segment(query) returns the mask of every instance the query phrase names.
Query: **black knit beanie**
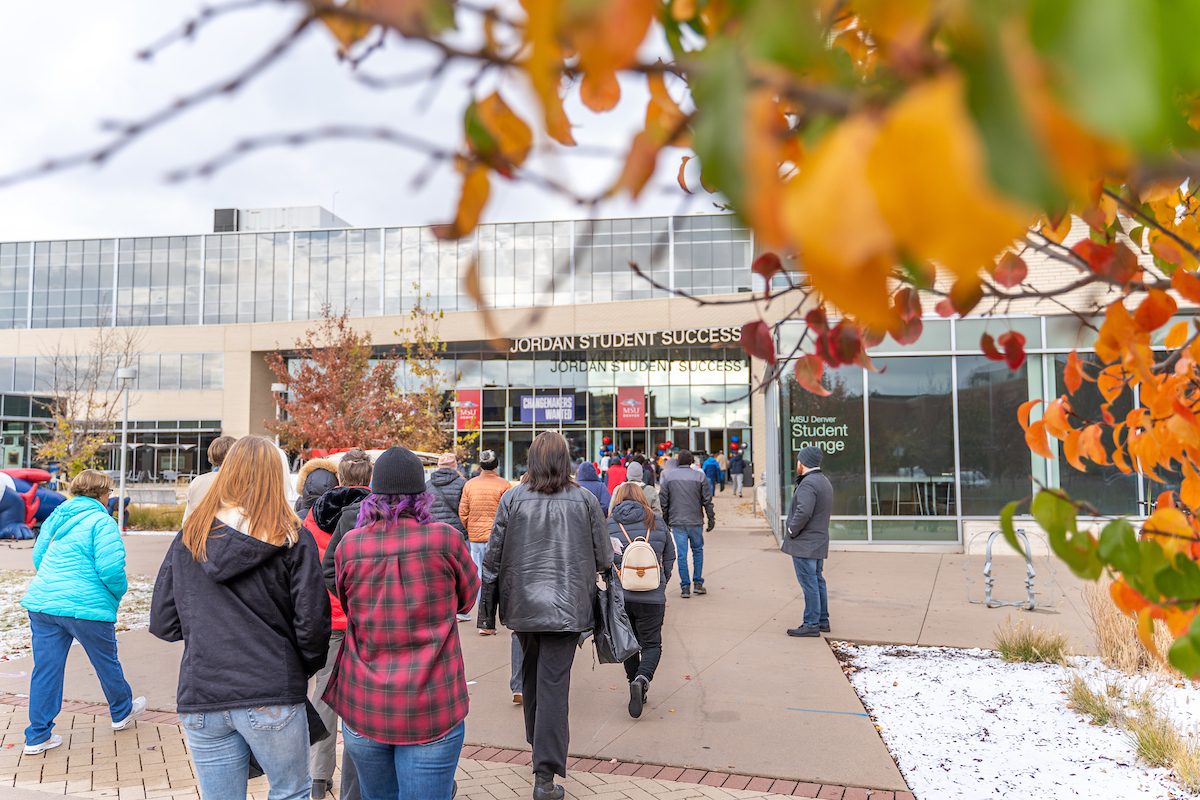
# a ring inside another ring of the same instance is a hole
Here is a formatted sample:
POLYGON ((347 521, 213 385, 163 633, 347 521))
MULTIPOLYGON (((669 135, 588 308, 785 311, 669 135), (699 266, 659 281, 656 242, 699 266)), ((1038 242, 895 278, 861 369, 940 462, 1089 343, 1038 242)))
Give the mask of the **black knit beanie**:
POLYGON ((808 468, 819 468, 822 460, 823 452, 819 447, 809 445, 801 449, 798 454, 798 462, 802 465, 808 468))
POLYGON ((376 460, 371 479, 371 491, 376 494, 392 495, 403 494, 417 494, 425 491, 425 473, 420 459, 408 449, 401 447, 392 447, 381 454, 376 460))

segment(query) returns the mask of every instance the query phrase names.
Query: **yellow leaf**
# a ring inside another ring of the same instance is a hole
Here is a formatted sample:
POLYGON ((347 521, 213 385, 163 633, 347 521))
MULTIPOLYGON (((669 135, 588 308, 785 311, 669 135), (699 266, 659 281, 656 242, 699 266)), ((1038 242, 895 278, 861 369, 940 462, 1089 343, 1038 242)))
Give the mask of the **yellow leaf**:
POLYGON ((632 198, 636 199, 654 172, 660 148, 654 137, 644 130, 635 136, 620 175, 608 194, 612 195, 621 190, 628 190, 632 198))
POLYGON ((333 9, 321 11, 318 16, 340 45, 340 52, 346 52, 355 44, 368 35, 374 26, 373 24, 364 20, 341 13, 333 9))
POLYGON ((894 242, 868 182, 866 157, 878 136, 877 124, 863 115, 846 119, 807 155, 803 171, 785 187, 782 208, 784 225, 801 256, 802 265, 816 288, 841 309, 878 331, 889 329, 894 317, 889 300, 887 279, 894 252, 894 242))
POLYGON ((1175 553, 1188 552, 1193 533, 1187 518, 1182 511, 1176 508, 1159 506, 1146 521, 1142 531, 1143 537, 1152 537, 1159 543, 1171 559, 1175 553))
POLYGON ((664 144, 672 144, 678 146, 685 146, 688 137, 684 123, 686 116, 679 107, 667 90, 664 77, 660 71, 647 75, 650 98, 647 104, 645 126, 647 132, 651 132, 664 144))
POLYGON ((1156 659, 1161 659, 1155 641, 1155 622, 1152 614, 1154 609, 1149 606, 1138 611, 1137 618, 1137 631, 1139 639, 1148 652, 1156 659))
POLYGON ((541 102, 546 130, 549 135, 561 144, 572 146, 576 143, 571 133, 570 123, 564 111, 560 91, 562 80, 563 57, 559 36, 562 0, 520 0, 527 17, 525 32, 529 53, 524 66, 536 94, 541 102))
POLYGON ((1033 214, 1000 196, 987 180, 981 143, 975 127, 965 109, 961 80, 947 75, 914 87, 892 108, 882 126, 868 161, 868 174, 881 211, 900 247, 912 254, 943 265, 960 277, 972 276, 993 264, 996 256, 1024 235, 1033 221, 1033 214))

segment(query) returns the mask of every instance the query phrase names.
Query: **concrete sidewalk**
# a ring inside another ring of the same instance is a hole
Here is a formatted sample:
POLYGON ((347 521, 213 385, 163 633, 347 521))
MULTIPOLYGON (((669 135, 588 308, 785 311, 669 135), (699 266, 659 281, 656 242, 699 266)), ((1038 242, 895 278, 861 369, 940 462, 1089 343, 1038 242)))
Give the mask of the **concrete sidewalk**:
MULTIPOLYGON (((904 781, 827 645, 820 639, 791 639, 783 632, 800 621, 803 604, 789 559, 779 553, 767 526, 739 512, 731 498, 718 498, 719 528, 707 537, 704 570, 709 594, 682 601, 673 587, 668 594, 663 657, 643 718, 634 721, 626 715, 627 687, 620 666, 595 664, 590 646, 578 653, 572 679, 572 755, 838 785, 904 791, 904 781)), ((993 630, 1013 611, 968 603, 967 591, 983 560, 940 554, 834 553, 827 565, 833 634, 837 639, 990 647, 993 630)), ((481 637, 465 622, 460 628, 472 700, 467 742, 516 749, 526 749, 520 709, 512 704, 509 689, 509 636, 481 637)), ((121 655, 134 689, 147 695, 152 708, 173 709, 180 646, 159 642, 143 630, 121 635, 121 655)), ((1090 651, 1090 640, 1080 609, 1079 585, 1057 571, 1058 583, 1043 580, 1048 594, 1059 596, 1053 612, 1028 615, 1036 624, 1068 632, 1079 651, 1090 651)), ((132 536, 127 542, 131 572, 153 576, 170 539, 132 536)), ((100 690, 83 653, 73 653, 68 668, 66 697, 93 702, 103 701, 100 690)), ((27 693, 29 658, 0 663, 0 692, 27 693)), ((1010 596, 1019 588, 1023 565, 1015 557, 997 559, 998 583, 1010 596)), ((29 568, 27 548, 0 548, 0 568, 29 568)))

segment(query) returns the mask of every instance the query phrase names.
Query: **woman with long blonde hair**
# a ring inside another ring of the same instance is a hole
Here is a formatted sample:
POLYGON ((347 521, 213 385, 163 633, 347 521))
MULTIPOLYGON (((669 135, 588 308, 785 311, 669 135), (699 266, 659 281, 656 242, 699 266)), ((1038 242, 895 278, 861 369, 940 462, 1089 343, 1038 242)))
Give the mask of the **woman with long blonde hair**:
POLYGON ((307 799, 311 786, 308 766, 309 734, 306 707, 307 681, 323 665, 330 635, 330 607, 315 542, 287 502, 284 473, 276 446, 264 437, 246 436, 234 443, 211 487, 170 546, 155 585, 150 624, 151 633, 167 641, 185 641, 177 692, 177 708, 193 759, 203 799, 245 798, 251 756, 268 776, 271 800, 307 799))

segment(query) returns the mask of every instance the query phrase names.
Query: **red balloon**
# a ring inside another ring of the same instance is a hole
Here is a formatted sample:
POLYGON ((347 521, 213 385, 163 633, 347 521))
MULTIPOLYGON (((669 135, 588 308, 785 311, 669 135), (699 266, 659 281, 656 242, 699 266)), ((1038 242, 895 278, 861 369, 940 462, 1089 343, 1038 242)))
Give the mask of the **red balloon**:
POLYGON ((735 450, 739 449, 739 444, 735 442, 730 444, 730 449, 735 450))
POLYGON ((612 441, 610 437, 605 436, 604 438, 603 436, 602 443, 605 445, 609 445, 612 441))
POLYGON ((664 448, 669 449, 673 446, 673 442, 668 440, 669 441, 664 442, 664 448))

